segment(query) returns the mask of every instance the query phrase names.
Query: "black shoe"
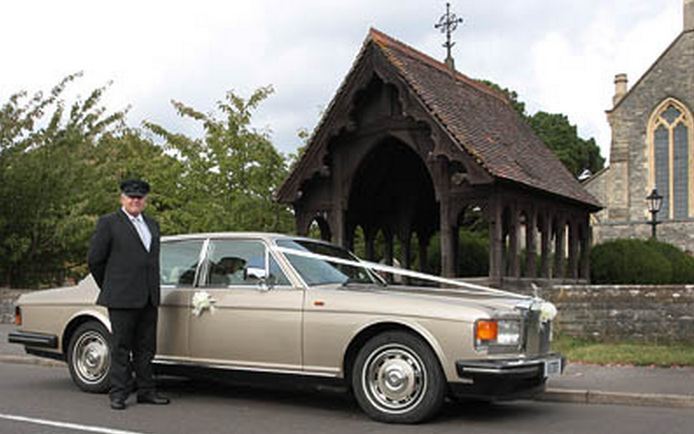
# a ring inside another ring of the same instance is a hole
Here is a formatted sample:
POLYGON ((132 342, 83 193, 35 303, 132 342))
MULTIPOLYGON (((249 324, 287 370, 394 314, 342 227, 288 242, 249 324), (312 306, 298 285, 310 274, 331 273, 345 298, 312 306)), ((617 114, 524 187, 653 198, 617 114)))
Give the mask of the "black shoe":
POLYGON ((164 397, 152 392, 153 393, 148 393, 137 396, 137 402, 142 404, 165 405, 169 404, 170 402, 169 398, 164 397))
POLYGON ((118 410, 124 410, 126 407, 125 401, 122 399, 118 398, 115 398, 111 399, 110 404, 111 409, 118 410))

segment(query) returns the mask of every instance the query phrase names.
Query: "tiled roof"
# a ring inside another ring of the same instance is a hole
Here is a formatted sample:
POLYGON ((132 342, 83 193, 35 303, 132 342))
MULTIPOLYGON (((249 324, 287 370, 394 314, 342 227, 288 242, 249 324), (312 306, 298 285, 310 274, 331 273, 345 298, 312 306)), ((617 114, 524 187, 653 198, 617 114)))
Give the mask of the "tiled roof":
POLYGON ((375 29, 371 29, 351 69, 310 139, 306 152, 279 190, 277 196, 281 201, 291 202, 289 191, 298 188, 302 175, 308 168, 320 145, 315 140, 344 90, 368 49, 374 47, 380 50, 426 108, 431 115, 459 146, 462 151, 472 156, 476 162, 494 177, 511 181, 599 208, 603 207, 592 195, 588 193, 515 111, 504 95, 493 89, 456 71, 450 70, 446 65, 375 29))
POLYGON ((463 150, 469 154, 493 176, 520 183, 597 207, 601 207, 598 201, 587 192, 552 152, 534 133, 513 108, 506 98, 495 90, 456 71, 452 71, 444 64, 372 28, 368 38, 375 43, 419 97, 428 110, 449 133, 463 150))

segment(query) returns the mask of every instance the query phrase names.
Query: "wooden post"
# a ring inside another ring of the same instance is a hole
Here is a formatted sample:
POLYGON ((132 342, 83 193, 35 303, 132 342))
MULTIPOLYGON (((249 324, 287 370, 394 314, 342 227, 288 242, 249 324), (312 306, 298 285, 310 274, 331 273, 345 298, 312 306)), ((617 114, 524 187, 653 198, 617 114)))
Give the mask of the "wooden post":
POLYGON ((557 222, 555 244, 555 263, 553 269, 553 278, 558 279, 563 279, 565 275, 565 265, 564 261, 565 255, 565 239, 566 233, 565 229, 566 223, 563 218, 557 218, 557 222))
POLYGON ((550 247, 552 231, 551 221, 551 217, 549 213, 545 213, 543 217, 541 233, 541 278, 551 278, 550 269, 550 247))
POLYGON ((374 243, 377 230, 370 226, 364 230, 365 240, 365 255, 368 260, 373 262, 375 259, 375 252, 374 243))
POLYGON ((509 246, 510 268, 509 272, 510 276, 517 278, 520 277, 520 258, 518 245, 519 231, 519 212, 514 204, 511 208, 511 215, 509 233, 509 246))
POLYGON ((450 222, 450 202, 448 195, 442 195, 440 209, 440 225, 441 231, 440 235, 441 243, 441 254, 442 274, 446 277, 455 277, 455 256, 453 240, 453 227, 450 222))
POLYGON ((534 206, 526 216, 526 271, 525 275, 528 277, 536 277, 536 259, 537 249, 536 245, 537 233, 537 211, 534 206))
POLYGON ((453 256, 453 269, 454 271, 452 276, 455 277, 461 274, 461 270, 459 269, 460 259, 460 249, 459 234, 460 226, 456 223, 452 225, 451 237, 451 241, 453 256))
POLYGON ((411 269, 411 233, 408 231, 407 235, 400 239, 401 243, 401 264, 404 269, 411 269))
POLYGON ((590 278, 590 259, 591 239, 592 229, 589 224, 589 217, 584 220, 581 226, 582 230, 580 242, 581 246, 581 259, 579 275, 579 278, 589 280, 590 278))
POLYGON ((569 276, 573 279, 578 279, 578 246, 579 248, 578 239, 578 225, 576 219, 571 219, 569 229, 569 268, 568 272, 569 276))
POLYGON ((301 221, 300 217, 296 216, 296 230, 298 235, 302 237, 307 237, 308 235, 309 226, 308 226, 301 221))
POLYGON ((500 286, 503 274, 503 232, 502 209, 500 198, 494 195, 490 200, 488 205, 489 209, 490 241, 490 266, 489 275, 491 283, 500 286))
POLYGON ((393 233, 389 230, 383 230, 384 240, 384 260, 386 264, 392 266, 393 264, 393 253, 394 249, 393 244, 393 233))

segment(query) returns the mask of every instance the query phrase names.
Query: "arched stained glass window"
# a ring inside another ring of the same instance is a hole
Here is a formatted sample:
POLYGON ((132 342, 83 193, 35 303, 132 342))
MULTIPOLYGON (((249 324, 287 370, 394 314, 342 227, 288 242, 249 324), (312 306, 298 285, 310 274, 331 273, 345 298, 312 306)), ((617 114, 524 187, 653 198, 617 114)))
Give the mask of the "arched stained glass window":
POLYGON ((663 197, 661 211, 661 216, 669 216, 669 162, 670 158, 669 149, 669 132, 662 124, 656 129, 654 138, 655 170, 655 183, 658 190, 663 197))
POLYGON ((673 106, 671 105, 663 112, 662 116, 669 124, 673 124, 681 114, 682 113, 673 106))
POLYGON ((652 134, 652 168, 653 172, 652 181, 657 190, 663 197, 663 202, 659 215, 661 219, 673 218, 677 219, 689 217, 691 181, 689 163, 691 151, 690 134, 691 120, 683 107, 670 100, 660 106, 652 120, 651 130, 652 134))
POLYGON ((673 139, 674 143, 673 150, 673 197, 675 206, 674 213, 674 218, 684 218, 688 216, 688 190, 689 192, 688 183, 688 160, 689 156, 688 143, 688 128, 681 122, 673 129, 673 139))

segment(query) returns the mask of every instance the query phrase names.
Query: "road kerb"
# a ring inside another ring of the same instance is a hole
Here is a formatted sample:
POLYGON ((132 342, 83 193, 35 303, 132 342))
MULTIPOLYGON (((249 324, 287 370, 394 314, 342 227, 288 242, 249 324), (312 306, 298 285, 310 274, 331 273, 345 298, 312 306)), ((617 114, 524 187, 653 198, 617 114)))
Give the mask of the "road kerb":
POLYGON ((648 406, 682 408, 694 408, 694 395, 682 395, 660 394, 614 392, 585 390, 577 389, 547 389, 544 393, 535 399, 543 401, 564 402, 575 403, 598 404, 631 405, 632 406, 648 406))

